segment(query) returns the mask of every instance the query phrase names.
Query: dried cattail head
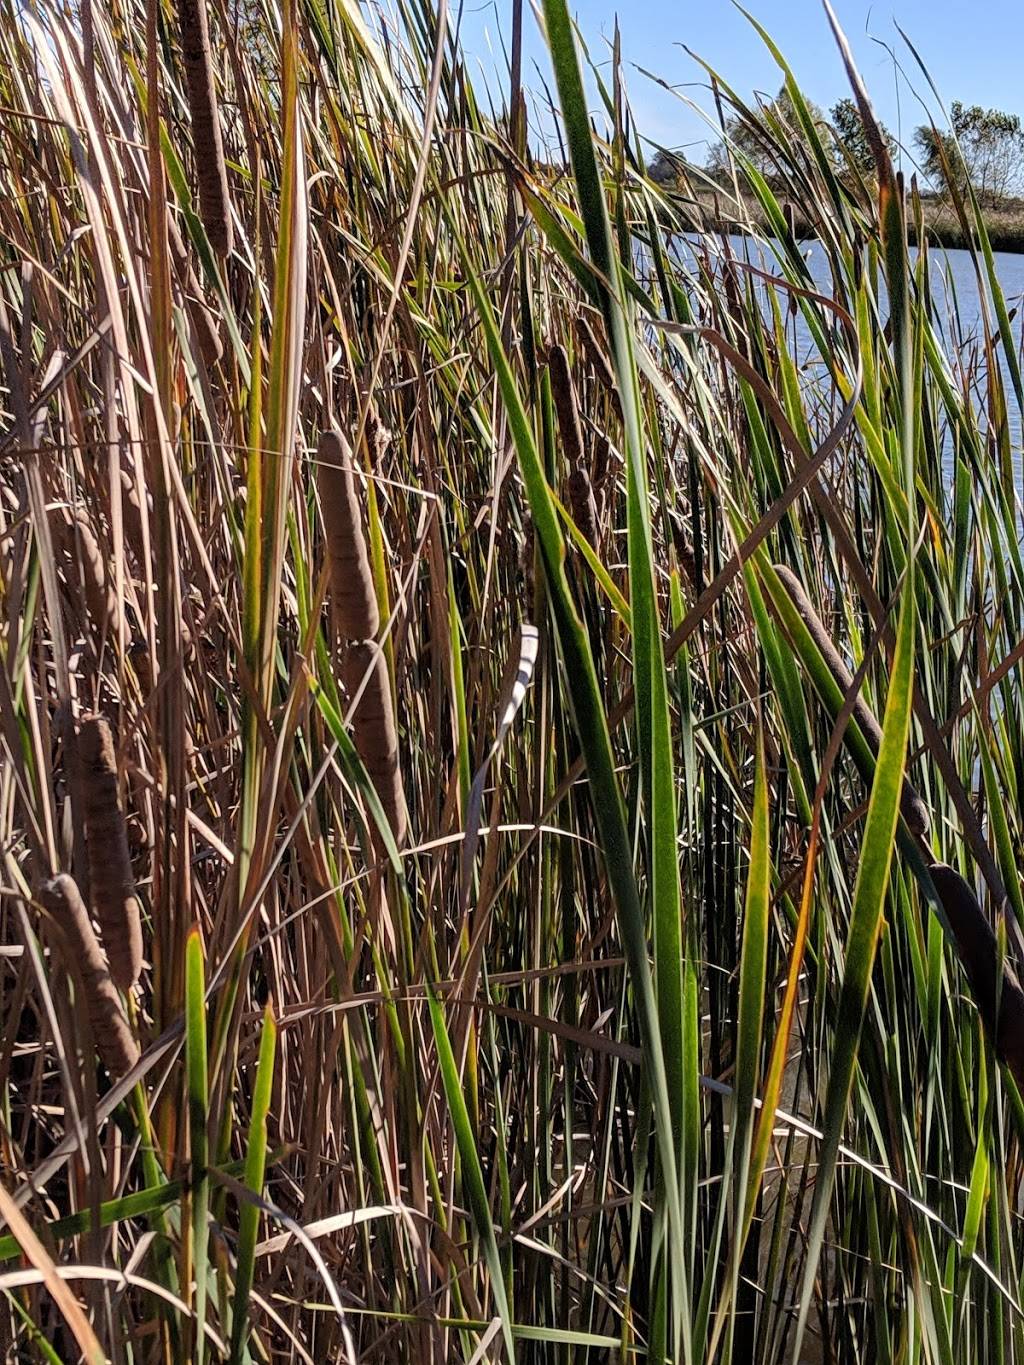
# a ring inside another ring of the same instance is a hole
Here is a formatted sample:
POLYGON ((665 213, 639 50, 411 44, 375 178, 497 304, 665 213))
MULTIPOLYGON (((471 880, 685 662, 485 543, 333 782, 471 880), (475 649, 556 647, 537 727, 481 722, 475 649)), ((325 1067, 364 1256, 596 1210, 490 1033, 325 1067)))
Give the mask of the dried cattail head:
MULTIPOLYGON (((789 594, 792 603, 811 636, 840 689, 848 696, 853 686, 853 675, 838 651, 829 632, 811 604, 799 580, 787 566, 777 563, 773 568, 789 594)), ((920 837, 925 839, 930 829, 930 815, 926 805, 911 783, 905 779, 901 801, 901 811, 909 829, 920 837)), ((872 752, 877 755, 881 744, 882 732, 878 720, 859 694, 852 708, 852 715, 872 752)))
POLYGON ((202 299, 199 286, 194 273, 189 270, 187 304, 195 340, 207 370, 213 370, 220 362, 225 352, 217 318, 213 311, 202 299))
POLYGON ((363 514, 352 463, 352 452, 347 442, 338 431, 323 432, 318 447, 317 476, 323 514, 334 618, 339 633, 350 642, 374 639, 379 629, 379 611, 363 529, 363 514))
POLYGON ((598 516, 596 503, 590 480, 583 467, 577 466, 571 470, 568 480, 568 497, 570 512, 576 525, 590 545, 596 545, 598 536, 598 516))
POLYGON ((698 577, 695 554, 692 542, 684 529, 677 521, 671 519, 670 524, 672 540, 678 566, 692 593, 696 595, 699 590, 698 577))
POLYGON ((226 256, 232 252, 233 240, 228 182, 219 117, 205 0, 179 0, 180 35, 191 117, 201 215, 210 244, 219 255, 226 256))
POLYGON ((375 411, 371 411, 367 424, 366 440, 369 456, 374 470, 378 471, 382 469, 384 460, 393 438, 391 430, 386 426, 375 411))
MULTIPOLYGON (((146 558, 146 543, 143 534, 143 518, 139 490, 135 480, 127 469, 122 469, 120 473, 121 491, 121 508, 125 538, 139 563, 144 563, 146 558)), ((145 495, 147 522, 151 515, 153 508, 151 495, 146 491, 145 495)))
POLYGON ((596 438, 593 451, 592 478, 595 496, 603 499, 606 481, 609 473, 611 462, 611 444, 607 436, 603 433, 599 433, 596 438))
POLYGON ((142 938, 139 906, 135 893, 124 816, 120 804, 115 749, 110 725, 103 715, 89 715, 82 719, 78 736, 79 769, 92 906, 100 925, 113 979, 120 989, 128 992, 140 976, 142 961, 142 938))
POLYGON ((995 934, 970 887, 963 877, 947 864, 934 863, 928 869, 956 942, 958 954, 968 976, 979 1012, 999 1056, 1007 1063, 1020 1086, 1024 1087, 1024 993, 1013 965, 1004 958, 1001 981, 999 975, 998 945, 995 934))
POLYGON ((139 1048, 132 1034, 104 956, 76 884, 70 876, 61 874, 38 887, 37 899, 49 913, 62 933, 67 967, 77 981, 82 994, 97 1051, 111 1077, 116 1080, 126 1075, 139 1060, 139 1048))
POLYGON ((74 587, 81 586, 89 612, 97 632, 109 631, 112 635, 118 631, 120 615, 116 593, 110 579, 108 563, 84 509, 76 509, 60 525, 60 537, 63 551, 67 559, 70 583, 74 587))
POLYGON ((381 647, 372 641, 348 645, 343 663, 343 677, 350 699, 358 698, 353 715, 353 736, 355 745, 376 791, 398 847, 404 843, 407 827, 407 812, 399 763, 397 735, 387 662, 381 647))
POLYGON ((561 344, 552 344, 548 351, 548 364, 552 391, 565 460, 570 468, 580 465, 583 459, 583 439, 576 396, 566 352, 561 344))
POLYGON ((128 657, 138 679, 143 698, 148 697, 153 688, 153 673, 149 645, 143 637, 138 637, 131 642, 128 651, 128 657))

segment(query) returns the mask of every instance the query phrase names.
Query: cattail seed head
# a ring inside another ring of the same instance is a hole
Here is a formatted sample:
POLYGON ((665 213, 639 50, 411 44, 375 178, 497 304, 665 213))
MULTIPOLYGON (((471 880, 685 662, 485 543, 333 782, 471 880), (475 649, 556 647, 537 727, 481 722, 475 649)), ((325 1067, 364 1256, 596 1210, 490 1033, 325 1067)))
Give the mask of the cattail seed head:
POLYGON ((597 507, 591 482, 585 470, 578 465, 571 470, 568 480, 568 497, 570 512, 576 525, 590 545, 596 545, 598 536, 598 516, 597 507))
POLYGON ((115 635, 118 629, 120 616, 117 598, 110 577, 108 563, 84 509, 76 509, 61 523, 60 540, 67 560, 71 585, 76 587, 80 584, 90 616, 97 632, 109 631, 115 635))
POLYGON ((323 513, 334 621, 341 636, 350 641, 370 640, 377 635, 380 622, 378 606, 363 528, 362 507, 353 469, 351 448, 340 432, 333 430, 322 433, 318 447, 317 477, 323 513))
POLYGON ((229 190, 218 109, 207 13, 205 0, 178 0, 181 43, 191 117, 201 215, 211 246, 222 257, 231 254, 233 244, 229 190))
POLYGON ((50 914, 62 933, 68 969, 79 983, 97 1051, 112 1079, 117 1080, 126 1075, 139 1060, 139 1048, 132 1034, 101 948, 76 884, 70 876, 62 874, 40 885, 36 898, 50 914))
POLYGON ((142 962, 142 937, 139 905, 135 893, 125 821, 119 798, 115 747, 109 722, 101 715, 89 715, 82 719, 78 736, 79 767, 92 905, 100 925, 114 983, 123 991, 129 991, 140 975, 142 962))
POLYGON ((678 522, 673 519, 670 523, 670 529, 678 566, 692 593, 696 596, 698 592, 698 578, 695 551, 692 543, 687 533, 678 522))
POLYGON ((398 847, 404 843, 407 829, 407 811, 399 763, 398 742, 387 662, 381 646, 372 641, 352 643, 346 649, 343 664, 343 679, 350 698, 359 697, 353 716, 353 736, 355 745, 380 800, 398 847))

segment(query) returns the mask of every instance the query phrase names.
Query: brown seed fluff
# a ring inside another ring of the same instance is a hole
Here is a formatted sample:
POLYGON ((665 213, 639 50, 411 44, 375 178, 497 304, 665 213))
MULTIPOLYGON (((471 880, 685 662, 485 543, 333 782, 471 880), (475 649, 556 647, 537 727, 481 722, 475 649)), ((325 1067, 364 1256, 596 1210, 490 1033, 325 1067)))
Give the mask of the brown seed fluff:
POLYGON ((1007 1063, 1019 1085, 1024 1089, 1024 993, 1013 965, 1004 958, 1001 983, 998 979, 998 951, 996 937, 970 886, 960 874, 946 864, 936 863, 928 868, 955 939, 959 956, 967 974, 983 1022, 1000 1057, 1007 1063))
MULTIPOLYGON (((794 607, 804 623, 840 689, 848 696, 853 684, 853 675, 837 649, 830 634, 818 615, 795 574, 784 564, 775 564, 774 569, 789 594, 794 607)), ((911 783, 904 778, 901 811, 909 829, 922 838, 926 837, 930 828, 930 815, 926 805, 911 783)), ((882 732, 878 720, 859 693, 851 711, 871 751, 877 755, 881 744, 882 732)))
POLYGON ((222 257, 231 254, 233 243, 228 181, 218 109, 207 14, 205 0, 179 0, 178 6, 182 52, 185 69, 192 126, 200 209, 203 222, 211 246, 222 257))
POLYGON ((84 820, 92 905, 100 925, 114 983, 123 991, 129 991, 140 976, 142 962, 142 937, 139 906, 135 893, 125 822, 119 799, 115 747, 109 722, 102 714, 83 717, 79 730, 79 756, 84 820))
POLYGON ((397 845, 404 844, 407 828, 407 813, 398 755, 398 742, 387 662, 381 647, 372 641, 349 644, 343 663, 343 679, 350 698, 354 698, 367 677, 353 716, 354 743, 377 793, 397 845))
POLYGON ((376 636, 380 625, 379 611, 363 529, 362 507, 352 463, 352 453, 347 441, 336 429, 322 433, 318 447, 317 475, 323 513, 334 619, 338 632, 349 641, 369 640, 376 636))
POLYGON ((62 932, 67 952, 67 966, 80 985, 98 1054, 113 1079, 121 1079, 139 1061, 139 1048, 132 1034, 104 956, 76 884, 68 874, 61 874, 38 887, 37 898, 53 918, 62 932))

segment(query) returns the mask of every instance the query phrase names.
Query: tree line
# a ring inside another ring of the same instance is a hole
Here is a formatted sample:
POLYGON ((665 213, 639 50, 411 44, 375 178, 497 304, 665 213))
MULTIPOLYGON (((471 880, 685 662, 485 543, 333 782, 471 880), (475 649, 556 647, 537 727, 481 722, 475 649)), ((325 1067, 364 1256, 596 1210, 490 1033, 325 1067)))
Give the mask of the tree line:
MULTIPOLYGON (((982 203, 996 206, 1024 194, 1024 129, 1020 115, 954 100, 950 108, 949 129, 941 130, 931 123, 915 127, 911 141, 913 160, 930 189, 936 193, 963 192, 969 180, 982 203)), ((752 163, 768 183, 778 187, 783 177, 765 130, 781 131, 800 141, 800 124, 789 93, 784 86, 772 100, 760 100, 756 119, 742 113, 726 119, 723 138, 711 146, 703 171, 713 179, 728 179, 733 150, 752 163)), ((833 158, 836 172, 870 174, 875 161, 854 100, 846 97, 834 104, 828 114, 808 101, 808 108, 833 158)), ((648 166, 652 178, 661 183, 673 183, 687 166, 685 159, 670 151, 660 149, 648 166)), ((897 150, 896 138, 881 125, 892 152, 897 150)))

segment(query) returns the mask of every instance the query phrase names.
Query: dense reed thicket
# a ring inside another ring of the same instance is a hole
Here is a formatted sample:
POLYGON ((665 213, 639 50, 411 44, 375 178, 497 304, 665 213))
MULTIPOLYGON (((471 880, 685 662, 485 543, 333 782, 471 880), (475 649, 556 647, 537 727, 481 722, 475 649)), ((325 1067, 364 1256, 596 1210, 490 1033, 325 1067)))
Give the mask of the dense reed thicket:
MULTIPOLYGON (((265 0, 241 12, 193 1, 84 0, 79 10, 5 3, 0 21, 0 744, 0 1285, 8 1359, 307 1361, 1015 1361, 1024 1353, 1023 991, 1024 569, 1020 549, 1020 344, 975 202, 957 203, 977 272, 980 321, 967 327, 937 251, 905 248, 920 208, 879 143, 876 173, 839 178, 809 116, 799 136, 756 115, 716 76, 719 98, 758 127, 828 266, 823 288, 772 189, 740 158, 734 217, 751 198, 774 231, 763 252, 703 228, 699 198, 651 183, 617 59, 590 72, 593 124, 565 0, 543 0, 561 147, 541 158, 521 85, 518 38, 499 118, 476 97, 445 4, 411 0, 385 16, 346 0, 265 0)), ((801 89, 776 53, 799 117, 801 89)))

